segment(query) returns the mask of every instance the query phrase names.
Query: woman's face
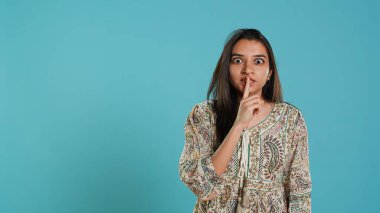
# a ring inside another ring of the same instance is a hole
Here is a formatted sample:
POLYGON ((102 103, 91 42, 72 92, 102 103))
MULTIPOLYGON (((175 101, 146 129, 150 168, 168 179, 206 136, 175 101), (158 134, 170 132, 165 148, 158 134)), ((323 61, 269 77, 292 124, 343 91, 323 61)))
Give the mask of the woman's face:
POLYGON ((269 60, 266 48, 261 42, 255 40, 241 39, 233 46, 230 62, 230 68, 229 72, 230 76, 230 84, 237 90, 241 97, 245 89, 246 76, 248 75, 250 79, 250 95, 259 95, 259 97, 262 97, 262 89, 268 79, 273 72, 269 69, 269 60))

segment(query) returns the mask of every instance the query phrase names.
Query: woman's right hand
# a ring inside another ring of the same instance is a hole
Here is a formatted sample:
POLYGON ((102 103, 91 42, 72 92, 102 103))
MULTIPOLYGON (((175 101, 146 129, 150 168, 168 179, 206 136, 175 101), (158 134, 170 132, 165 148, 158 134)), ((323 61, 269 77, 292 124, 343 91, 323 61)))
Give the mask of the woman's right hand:
POLYGON ((249 125, 252 121, 256 112, 256 110, 259 110, 262 103, 260 103, 260 99, 257 95, 253 96, 249 96, 250 82, 248 75, 246 78, 246 82, 244 91, 239 107, 236 119, 234 124, 237 125, 241 126, 244 128, 248 128, 249 125))

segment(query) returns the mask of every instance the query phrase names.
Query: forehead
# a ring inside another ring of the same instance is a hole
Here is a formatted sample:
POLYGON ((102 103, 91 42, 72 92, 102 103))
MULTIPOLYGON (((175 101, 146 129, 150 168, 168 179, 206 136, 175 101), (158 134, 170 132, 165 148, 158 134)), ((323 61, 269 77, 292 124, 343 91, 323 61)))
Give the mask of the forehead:
POLYGON ((248 56, 262 54, 266 56, 267 56, 267 51, 265 46, 260 42, 255 40, 241 39, 233 46, 232 53, 236 53, 248 56))

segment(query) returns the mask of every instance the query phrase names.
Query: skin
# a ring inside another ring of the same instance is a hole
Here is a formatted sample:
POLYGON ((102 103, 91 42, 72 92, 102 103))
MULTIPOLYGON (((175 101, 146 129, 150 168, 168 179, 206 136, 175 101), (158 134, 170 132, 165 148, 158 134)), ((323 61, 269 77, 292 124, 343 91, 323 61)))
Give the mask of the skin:
POLYGON ((249 128, 257 124, 269 114, 274 105, 274 103, 265 100, 262 96, 262 89, 273 72, 269 67, 269 59, 266 48, 261 42, 253 40, 241 39, 234 46, 232 50, 230 68, 230 82, 235 89, 239 94, 240 109, 243 110, 243 112, 238 114, 236 122, 243 123, 243 126, 249 128), (243 94, 249 78, 249 94, 244 99, 243 94), (246 110, 242 109, 242 106, 248 105, 248 111, 253 110, 253 114, 249 115, 246 110))
MULTIPOLYGON (((272 110, 274 103, 265 101, 262 96, 262 89, 265 84, 268 77, 272 74, 272 70, 269 70, 269 60, 265 46, 257 41, 241 39, 235 45, 232 51, 231 63, 230 66, 230 75, 231 83, 235 89, 239 92, 239 101, 240 103, 238 113, 235 122, 222 143, 212 156, 212 160, 215 170, 218 175, 222 175, 226 171, 228 164, 231 159, 236 146, 240 138, 240 136, 244 128, 251 128, 263 120, 272 110), (254 80, 253 84, 250 80, 254 80)), ((206 199, 205 200, 214 199, 212 198, 206 199)))

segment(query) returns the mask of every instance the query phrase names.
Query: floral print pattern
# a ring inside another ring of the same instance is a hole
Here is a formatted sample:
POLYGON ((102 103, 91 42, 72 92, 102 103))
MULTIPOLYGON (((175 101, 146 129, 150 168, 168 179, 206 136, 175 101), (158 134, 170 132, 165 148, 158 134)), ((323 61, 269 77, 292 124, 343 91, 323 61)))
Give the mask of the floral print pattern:
MULTIPOLYGON (((248 173, 243 194, 244 211, 249 212, 292 213, 311 212, 311 177, 309 167, 308 133, 306 123, 301 111, 294 106, 286 102, 276 102, 270 114, 258 124, 249 129, 248 160, 248 173)), ((219 176, 216 172, 211 160, 216 140, 216 115, 212 109, 215 100, 206 100, 195 105, 189 114, 184 125, 185 135, 185 144, 179 160, 178 166, 180 179, 198 198, 192 213, 230 213, 235 212, 238 193, 238 174, 241 156, 241 136, 225 172, 219 176)))

